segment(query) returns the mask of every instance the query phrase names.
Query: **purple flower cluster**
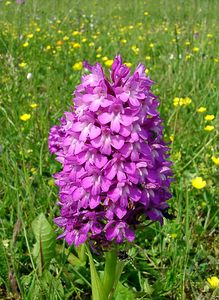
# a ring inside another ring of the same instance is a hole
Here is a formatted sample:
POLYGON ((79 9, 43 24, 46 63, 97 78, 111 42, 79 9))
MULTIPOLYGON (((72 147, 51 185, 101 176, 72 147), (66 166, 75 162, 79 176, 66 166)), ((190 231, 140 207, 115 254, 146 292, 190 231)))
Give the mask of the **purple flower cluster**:
POLYGON ((52 127, 49 136, 49 149, 51 153, 55 153, 58 161, 62 164, 62 171, 54 175, 56 184, 60 190, 59 194, 61 210, 61 216, 55 219, 55 223, 65 230, 60 237, 64 237, 69 245, 73 244, 77 246, 88 240, 104 244, 114 241, 121 244, 125 239, 131 242, 135 237, 134 231, 140 220, 145 219, 157 220, 162 224, 164 211, 168 206, 166 202, 171 196, 169 190, 172 173, 170 168, 171 162, 167 160, 168 154, 168 149, 163 140, 161 120, 157 109, 158 103, 155 96, 151 93, 150 88, 153 83, 145 74, 145 67, 139 63, 132 76, 128 67, 123 64, 120 56, 116 56, 110 73, 111 81, 106 77, 100 64, 90 65, 85 63, 86 68, 91 73, 83 75, 81 84, 76 88, 73 99, 74 105, 70 112, 66 112, 60 121, 61 125, 52 127))

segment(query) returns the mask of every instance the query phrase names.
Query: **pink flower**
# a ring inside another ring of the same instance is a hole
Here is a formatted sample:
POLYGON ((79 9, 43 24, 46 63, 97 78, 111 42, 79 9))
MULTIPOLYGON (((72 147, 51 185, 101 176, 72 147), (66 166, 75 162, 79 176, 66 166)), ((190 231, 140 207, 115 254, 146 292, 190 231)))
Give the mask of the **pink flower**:
POLYGON ((74 93, 74 110, 65 113, 60 125, 52 127, 49 136, 49 146, 50 152, 56 154, 58 160, 62 165, 62 171, 54 175, 56 183, 59 187, 59 192, 61 211, 61 216, 55 219, 56 224, 65 230, 60 237, 64 237, 69 244, 73 243, 77 246, 83 243, 88 239, 97 241, 102 244, 107 245, 114 239, 118 244, 126 240, 133 241, 135 237, 135 231, 141 215, 148 219, 162 223, 165 211, 168 206, 166 202, 171 196, 169 190, 172 173, 170 168, 171 162, 167 160, 169 150, 163 140, 163 128, 157 107, 159 103, 156 98, 151 92, 150 88, 153 83, 145 74, 145 67, 139 63, 132 76, 128 67, 122 64, 121 56, 116 56, 111 71, 111 81, 106 77, 100 64, 92 66, 85 62, 85 67, 92 73, 83 75, 81 84, 77 87, 74 93))

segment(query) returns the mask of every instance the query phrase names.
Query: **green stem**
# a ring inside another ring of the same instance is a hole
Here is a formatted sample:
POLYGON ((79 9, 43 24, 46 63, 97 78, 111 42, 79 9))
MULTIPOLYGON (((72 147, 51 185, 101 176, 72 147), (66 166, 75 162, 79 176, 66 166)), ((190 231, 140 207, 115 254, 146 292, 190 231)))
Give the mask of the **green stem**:
POLYGON ((95 300, 112 300, 117 286, 124 267, 125 265, 125 261, 120 261, 118 258, 118 251, 117 247, 115 247, 107 252, 106 251, 105 257, 105 261, 104 274, 102 280, 100 278, 97 271, 88 245, 86 245, 87 252, 89 260, 90 266, 91 279, 92 293, 92 299, 95 300))
POLYGON ((108 297, 108 300, 112 300, 116 289, 118 284, 123 270, 126 262, 124 261, 122 261, 118 260, 116 266, 116 270, 115 274, 114 283, 110 293, 108 297))

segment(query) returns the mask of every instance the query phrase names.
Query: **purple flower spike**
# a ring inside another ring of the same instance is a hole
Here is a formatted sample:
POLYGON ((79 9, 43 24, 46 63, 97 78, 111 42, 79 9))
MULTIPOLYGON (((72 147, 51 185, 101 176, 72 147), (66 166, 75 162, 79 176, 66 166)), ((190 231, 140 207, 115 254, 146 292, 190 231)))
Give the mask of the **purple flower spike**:
POLYGON ((84 66, 91 73, 83 75, 81 84, 76 88, 73 99, 74 107, 70 112, 66 112, 60 120, 60 125, 51 127, 49 138, 49 150, 62 165, 62 171, 54 175, 56 185, 59 186, 59 192, 61 215, 55 219, 55 223, 64 230, 60 237, 64 237, 69 245, 73 244, 77 246, 88 240, 100 243, 105 246, 112 242, 121 243, 125 240, 132 242, 135 237, 135 232, 140 216, 155 221, 163 222, 163 217, 168 206, 166 202, 171 196, 169 189, 172 179, 171 162, 167 160, 169 149, 163 140, 163 126, 157 108, 159 104, 156 97, 151 92, 152 81, 145 74, 145 67, 139 63, 132 76, 129 68, 123 64, 120 56, 116 56, 110 73, 111 80, 106 77, 100 63, 91 66, 85 61, 84 66))

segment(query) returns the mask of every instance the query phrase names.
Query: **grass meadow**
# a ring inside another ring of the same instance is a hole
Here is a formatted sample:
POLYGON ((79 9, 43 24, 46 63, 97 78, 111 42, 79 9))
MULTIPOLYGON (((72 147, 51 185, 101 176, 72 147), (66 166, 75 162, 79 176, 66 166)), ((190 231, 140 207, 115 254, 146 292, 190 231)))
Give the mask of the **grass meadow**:
MULTIPOLYGON (((107 73, 115 54, 121 54, 124 60, 133 70, 139 61, 147 66, 147 73, 154 82, 153 91, 160 99, 159 110, 164 121, 166 142, 172 142, 170 151, 175 180, 172 185, 173 196, 169 203, 174 219, 164 221, 164 226, 155 223, 139 232, 127 255, 126 264, 115 300, 150 299, 160 300, 165 299, 219 299, 218 279, 208 280, 214 276, 219 278, 219 239, 218 235, 219 213, 219 80, 219 0, 126 0, 116 1, 74 0, 27 0, 21 5, 13 1, 0 0, 0 208, 0 299, 83 299, 91 299, 90 278, 87 260, 82 249, 69 248, 62 240, 56 241, 58 233, 52 219, 60 213, 57 205, 58 191, 51 175, 60 170, 60 165, 48 152, 48 131, 72 104, 72 94, 83 73, 82 63, 85 59, 91 63, 101 62, 107 73), (43 265, 37 249, 39 245, 38 234, 41 225, 47 254, 43 265)), ((104 263, 97 258, 100 270, 104 263)))

